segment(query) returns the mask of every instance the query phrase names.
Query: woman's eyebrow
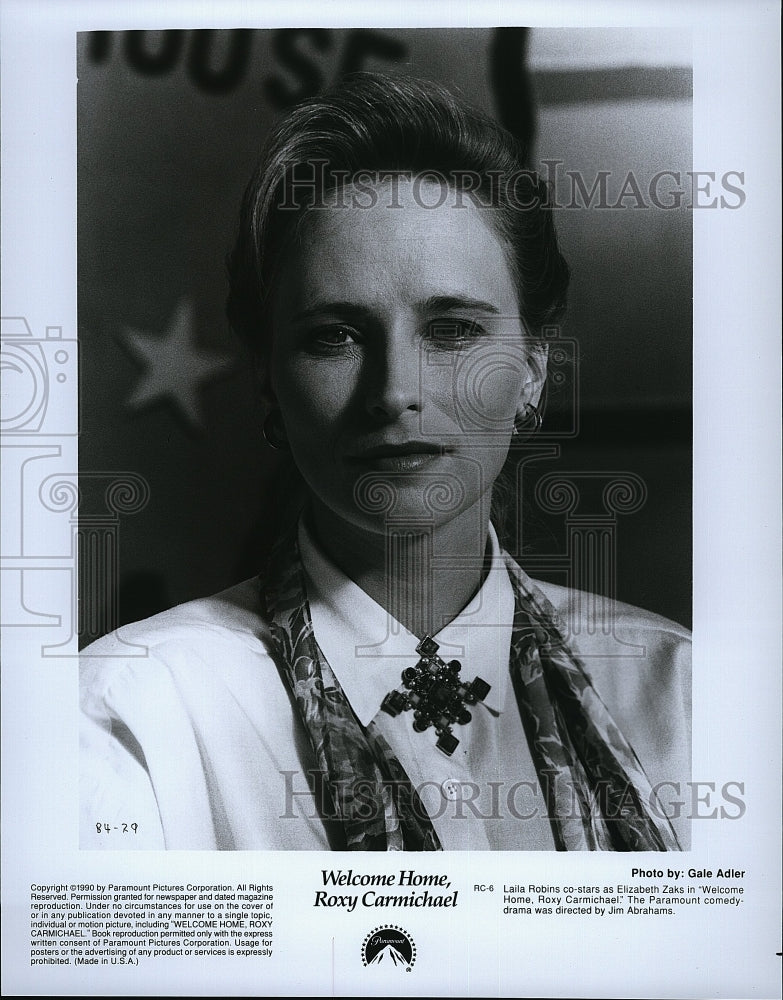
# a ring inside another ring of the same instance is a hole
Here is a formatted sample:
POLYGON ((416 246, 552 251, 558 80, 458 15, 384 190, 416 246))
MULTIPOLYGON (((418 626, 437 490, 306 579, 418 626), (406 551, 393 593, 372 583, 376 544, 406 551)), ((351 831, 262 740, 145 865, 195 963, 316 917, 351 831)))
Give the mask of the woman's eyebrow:
POLYGON ((437 295, 428 298, 422 305, 423 311, 428 312, 470 311, 488 313, 496 315, 500 315, 500 310, 490 302, 460 295, 437 295))
POLYGON ((347 316, 351 318, 365 318, 371 315, 371 310, 354 302, 339 300, 335 301, 317 302, 311 306, 294 314, 291 318, 291 322, 299 322, 317 316, 328 314, 347 316))
MULTIPOLYGON (((500 310, 493 304, 487 301, 461 295, 446 294, 431 296, 419 304, 417 308, 421 313, 427 314, 460 311, 500 315, 500 310)), ((349 300, 328 300, 315 303, 311 306, 294 314, 290 322, 297 323, 317 316, 330 315, 340 316, 352 319, 363 319, 372 318, 373 309, 349 300)))

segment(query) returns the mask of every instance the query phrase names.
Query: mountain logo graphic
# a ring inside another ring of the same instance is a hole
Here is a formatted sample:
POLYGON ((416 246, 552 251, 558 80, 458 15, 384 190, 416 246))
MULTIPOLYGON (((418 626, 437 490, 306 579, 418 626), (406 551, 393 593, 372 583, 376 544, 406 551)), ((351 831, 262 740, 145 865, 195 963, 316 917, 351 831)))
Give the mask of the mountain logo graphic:
POLYGON ((389 925, 375 928, 365 937, 362 947, 362 962, 365 967, 371 966, 401 969, 410 973, 416 958, 416 947, 409 933, 397 925, 389 925))

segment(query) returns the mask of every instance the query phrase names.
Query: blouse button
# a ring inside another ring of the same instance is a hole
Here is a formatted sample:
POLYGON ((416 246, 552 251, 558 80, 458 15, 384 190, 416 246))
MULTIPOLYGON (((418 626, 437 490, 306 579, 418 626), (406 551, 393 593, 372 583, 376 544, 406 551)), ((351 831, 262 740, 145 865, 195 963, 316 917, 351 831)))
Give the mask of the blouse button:
POLYGON ((460 795, 462 782, 458 779, 454 778, 450 778, 443 781, 441 787, 442 792, 445 798, 450 801, 455 801, 461 797, 460 795))

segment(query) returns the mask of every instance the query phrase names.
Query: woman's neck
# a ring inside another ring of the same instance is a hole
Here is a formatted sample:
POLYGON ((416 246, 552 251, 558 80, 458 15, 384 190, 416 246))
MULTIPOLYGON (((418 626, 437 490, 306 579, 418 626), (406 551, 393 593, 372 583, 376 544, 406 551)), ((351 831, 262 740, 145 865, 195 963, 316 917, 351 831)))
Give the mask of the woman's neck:
POLYGON ((480 588, 488 569, 488 537, 489 503, 481 501, 444 524, 423 527, 419 524, 390 523, 384 531, 373 531, 345 521, 318 501, 312 502, 307 515, 309 525, 322 549, 341 570, 415 636, 434 635, 461 612, 480 588))

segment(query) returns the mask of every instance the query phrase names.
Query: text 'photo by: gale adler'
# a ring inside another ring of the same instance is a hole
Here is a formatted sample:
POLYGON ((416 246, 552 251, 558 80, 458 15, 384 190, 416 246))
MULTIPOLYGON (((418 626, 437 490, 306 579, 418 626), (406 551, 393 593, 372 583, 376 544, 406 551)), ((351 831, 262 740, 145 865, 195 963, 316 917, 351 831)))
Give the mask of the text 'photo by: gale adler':
POLYGON ((91 32, 79 36, 79 332, 81 343, 80 631, 82 644, 81 845, 84 849, 687 851, 693 810, 690 761, 691 469, 691 234, 693 213, 716 200, 729 209, 745 200, 740 177, 694 174, 691 166, 691 77, 688 45, 672 30, 447 29, 91 32), (107 519, 101 507, 113 486, 128 491, 121 518, 107 519), (134 821, 121 842, 110 831, 134 821))

